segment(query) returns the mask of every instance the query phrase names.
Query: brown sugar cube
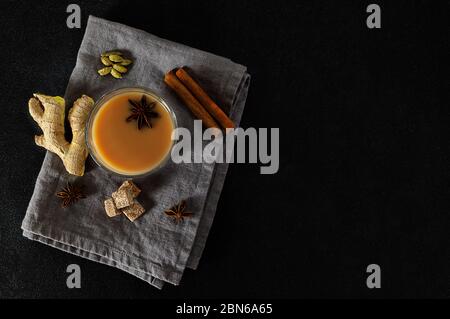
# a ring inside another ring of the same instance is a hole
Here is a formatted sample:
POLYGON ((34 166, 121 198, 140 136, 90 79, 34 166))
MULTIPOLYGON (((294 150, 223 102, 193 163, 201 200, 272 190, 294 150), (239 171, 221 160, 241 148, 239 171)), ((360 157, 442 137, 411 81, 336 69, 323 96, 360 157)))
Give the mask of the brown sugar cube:
POLYGON ((110 199, 105 200, 104 204, 106 213, 110 217, 114 217, 119 215, 122 213, 116 207, 112 198, 108 198, 110 199))
POLYGON ((119 189, 119 190, 113 193, 112 196, 114 200, 115 204, 118 209, 120 209, 131 206, 133 203, 133 197, 131 193, 130 189, 119 189))
POLYGON ((119 190, 122 189, 129 189, 131 193, 133 198, 136 198, 141 192, 141 191, 131 180, 127 180, 120 186, 119 190))
POLYGON ((143 206, 139 203, 138 202, 134 202, 131 206, 128 207, 123 209, 122 211, 131 222, 133 222, 137 219, 144 214, 145 210, 143 206))

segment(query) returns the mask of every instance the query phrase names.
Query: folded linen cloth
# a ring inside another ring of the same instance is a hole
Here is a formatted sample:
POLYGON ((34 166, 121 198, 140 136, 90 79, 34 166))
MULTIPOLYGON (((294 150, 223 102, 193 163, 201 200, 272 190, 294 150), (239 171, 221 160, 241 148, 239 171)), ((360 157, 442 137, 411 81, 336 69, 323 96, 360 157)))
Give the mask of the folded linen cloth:
MULTIPOLYGON (((118 268, 146 281, 156 287, 161 288, 165 282, 178 285, 186 267, 195 269, 199 262, 215 213, 227 170, 228 164, 176 164, 170 161, 166 166, 155 174, 134 180, 143 191, 139 199, 148 212, 132 224, 123 216, 108 219, 102 203, 124 180, 105 171, 88 158, 85 176, 77 179, 89 197, 70 207, 70 212, 61 208, 60 203, 55 197, 55 193, 75 178, 67 174, 59 158, 54 154, 47 152, 32 196, 22 226, 24 236, 73 254, 118 268), (187 199, 189 210, 194 216, 177 224, 164 214, 164 210, 183 200, 187 199)), ((79 51, 75 68, 69 81, 65 96, 68 106, 84 93, 96 99, 107 92, 121 87, 134 86, 146 87, 163 97, 176 113, 178 125, 193 131, 193 116, 163 82, 164 73, 176 67, 188 66, 202 86, 215 98, 238 126, 245 105, 250 79, 245 67, 224 58, 163 39, 137 29, 91 16, 79 51), (134 66, 121 81, 110 77, 99 78, 98 74, 100 53, 110 50, 121 50, 134 59, 134 66)))

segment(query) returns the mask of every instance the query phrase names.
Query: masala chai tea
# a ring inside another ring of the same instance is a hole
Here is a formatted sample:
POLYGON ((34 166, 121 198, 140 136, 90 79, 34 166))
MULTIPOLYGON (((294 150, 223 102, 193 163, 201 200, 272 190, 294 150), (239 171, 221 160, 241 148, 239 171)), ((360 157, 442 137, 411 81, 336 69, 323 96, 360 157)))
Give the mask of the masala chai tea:
POLYGON ((88 143, 92 155, 98 164, 118 174, 129 176, 143 175, 152 171, 161 165, 169 155, 173 142, 171 138, 172 133, 176 126, 176 122, 174 114, 163 100, 154 94, 143 89, 135 89, 131 88, 117 90, 107 95, 101 99, 91 115, 90 124, 88 128, 88 143))

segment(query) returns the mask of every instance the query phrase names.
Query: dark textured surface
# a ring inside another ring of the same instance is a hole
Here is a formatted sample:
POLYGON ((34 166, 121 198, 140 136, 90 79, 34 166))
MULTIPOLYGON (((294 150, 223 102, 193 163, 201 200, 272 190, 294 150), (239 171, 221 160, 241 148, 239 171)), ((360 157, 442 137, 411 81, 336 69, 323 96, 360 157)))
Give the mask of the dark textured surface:
POLYGON ((65 26, 67 1, 2 1, 0 26, 2 65, 0 70, 1 98, 0 162, 2 167, 0 197, 0 297, 29 298, 65 297, 148 298, 177 297, 449 297, 450 161, 450 114, 444 93, 448 88, 448 31, 447 24, 448 2, 427 4, 414 1, 378 2, 382 8, 382 30, 369 30, 365 25, 367 1, 292 1, 264 4, 259 1, 202 1, 198 2, 150 1, 146 8, 134 6, 131 1, 78 1, 82 8, 84 28, 88 13, 134 26, 157 35, 230 58, 249 67, 252 83, 242 123, 243 127, 281 127, 281 168, 276 176, 260 176, 257 165, 231 165, 204 256, 197 271, 187 271, 180 287, 168 286, 159 291, 123 272, 79 258, 22 238, 20 227, 45 152, 34 145, 33 136, 38 130, 27 111, 27 100, 34 91, 63 95, 84 30, 70 30, 65 26), (68 290, 65 285, 67 264, 78 263, 82 270, 82 290, 68 290), (373 262, 382 266, 382 288, 376 291, 367 289, 365 268, 373 262))

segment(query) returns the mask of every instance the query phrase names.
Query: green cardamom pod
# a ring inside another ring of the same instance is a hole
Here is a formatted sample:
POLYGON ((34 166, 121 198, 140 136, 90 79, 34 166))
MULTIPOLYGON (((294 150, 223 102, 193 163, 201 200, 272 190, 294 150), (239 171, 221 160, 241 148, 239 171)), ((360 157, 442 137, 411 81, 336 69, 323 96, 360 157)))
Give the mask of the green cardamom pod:
POLYGON ((120 61, 120 65, 125 66, 127 66, 133 63, 133 61, 128 59, 123 59, 121 63, 120 61))
POLYGON ((101 62, 106 66, 111 66, 113 64, 109 58, 107 57, 101 57, 101 62))
POLYGON ((115 78, 120 79, 122 78, 122 74, 121 73, 114 69, 111 70, 111 75, 115 78))
POLYGON ((121 56, 117 55, 110 55, 109 58, 110 61, 114 62, 119 63, 123 61, 123 58, 121 56))
POLYGON ((103 68, 99 70, 98 69, 98 73, 102 76, 105 76, 109 74, 110 74, 113 69, 112 67, 106 67, 104 68, 103 68))
POLYGON ((119 51, 111 51, 103 53, 100 55, 103 57, 108 57, 112 55, 120 55, 118 56, 124 55, 119 51))
POLYGON ((127 68, 119 64, 115 64, 114 63, 113 68, 116 70, 121 73, 125 73, 129 70, 127 68))

